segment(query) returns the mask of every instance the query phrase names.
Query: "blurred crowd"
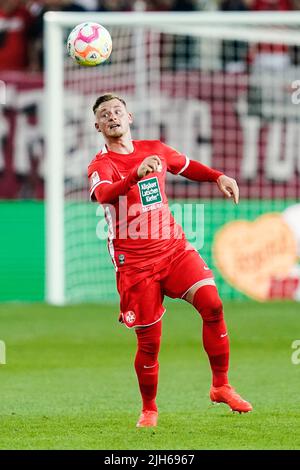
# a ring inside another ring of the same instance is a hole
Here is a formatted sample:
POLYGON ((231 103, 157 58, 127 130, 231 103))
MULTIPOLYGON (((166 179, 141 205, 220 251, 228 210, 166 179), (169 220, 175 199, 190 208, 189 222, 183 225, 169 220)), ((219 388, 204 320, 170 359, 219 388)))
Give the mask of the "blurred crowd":
POLYGON ((127 11, 137 10, 142 11, 182 11, 211 10, 232 11, 274 11, 279 10, 283 11, 300 9, 300 0, 151 0, 147 1, 143 0, 0 0, 0 70, 17 70, 40 71, 43 67, 43 16, 45 12, 50 11, 127 11))

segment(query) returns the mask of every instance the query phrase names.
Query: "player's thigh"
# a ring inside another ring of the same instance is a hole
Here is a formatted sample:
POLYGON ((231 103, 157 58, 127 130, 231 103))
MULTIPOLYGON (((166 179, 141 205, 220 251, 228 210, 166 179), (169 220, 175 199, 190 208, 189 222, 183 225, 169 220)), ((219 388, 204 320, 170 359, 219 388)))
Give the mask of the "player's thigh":
POLYGON ((151 325, 158 321, 162 316, 164 312, 163 301, 163 294, 159 280, 154 276, 148 276, 143 279, 139 279, 134 283, 134 273, 126 274, 121 273, 118 284, 118 289, 120 296, 120 321, 130 328, 135 327, 142 327, 151 325))
POLYGON ((162 281, 163 293, 172 298, 186 298, 186 295, 196 286, 201 287, 201 285, 215 285, 213 272, 211 270, 196 250, 187 250, 180 256, 176 257, 174 261, 171 264, 166 277, 162 281))

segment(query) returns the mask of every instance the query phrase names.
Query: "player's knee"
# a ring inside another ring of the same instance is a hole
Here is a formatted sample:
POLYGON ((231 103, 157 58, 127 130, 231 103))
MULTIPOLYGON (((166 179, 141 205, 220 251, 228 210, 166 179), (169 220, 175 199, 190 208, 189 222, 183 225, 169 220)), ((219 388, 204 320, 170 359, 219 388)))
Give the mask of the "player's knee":
POLYGON ((223 305, 216 288, 212 286, 206 286, 206 288, 203 287, 198 289, 194 296, 193 304, 198 311, 201 315, 204 321, 220 321, 223 317, 223 305))
POLYGON ((147 341, 139 341, 138 344, 138 350, 143 353, 150 355, 157 355, 159 351, 160 345, 160 341, 158 340, 149 340, 147 341))
POLYGON ((203 321, 209 322, 213 322, 220 321, 223 319, 223 307, 222 303, 220 299, 213 299, 211 302, 207 302, 200 311, 200 313, 203 319, 203 321))
POLYGON ((161 335, 161 325, 156 324, 149 327, 141 328, 136 330, 137 337, 138 343, 138 348, 139 352, 149 355, 157 356, 159 352, 160 347, 161 335))
POLYGON ((160 345, 160 341, 154 341, 138 342, 138 346, 134 364, 136 371, 143 369, 146 365, 149 370, 158 365, 158 357, 160 345))

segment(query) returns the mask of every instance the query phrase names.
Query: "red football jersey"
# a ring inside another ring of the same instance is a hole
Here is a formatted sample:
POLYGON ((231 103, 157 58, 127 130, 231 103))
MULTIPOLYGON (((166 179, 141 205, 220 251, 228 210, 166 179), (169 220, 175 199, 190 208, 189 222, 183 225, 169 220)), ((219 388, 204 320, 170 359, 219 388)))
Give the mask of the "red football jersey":
POLYGON ((104 183, 114 183, 125 178, 132 169, 140 165, 146 157, 158 156, 161 162, 161 170, 147 175, 131 187, 125 196, 121 196, 112 204, 104 204, 105 215, 109 228, 108 247, 116 270, 124 270, 128 267, 143 267, 153 263, 171 254, 181 247, 185 247, 187 243, 182 229, 175 221, 169 209, 167 197, 165 193, 165 180, 167 171, 174 174, 180 174, 188 167, 189 159, 172 148, 159 141, 133 141, 134 151, 129 154, 119 154, 108 150, 105 145, 88 167, 88 174, 90 182, 90 195, 93 200, 96 187, 104 183))

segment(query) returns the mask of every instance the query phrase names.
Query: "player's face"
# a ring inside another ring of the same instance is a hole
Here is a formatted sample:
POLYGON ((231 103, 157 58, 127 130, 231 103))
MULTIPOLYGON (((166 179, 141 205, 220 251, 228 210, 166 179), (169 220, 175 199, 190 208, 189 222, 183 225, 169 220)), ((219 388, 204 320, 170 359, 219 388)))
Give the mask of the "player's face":
POLYGON ((96 121, 95 126, 98 131, 103 133, 104 137, 111 138, 118 138, 123 136, 129 131, 130 125, 132 122, 132 114, 127 112, 125 105, 117 99, 113 99, 103 103, 98 107, 96 114, 96 121))

